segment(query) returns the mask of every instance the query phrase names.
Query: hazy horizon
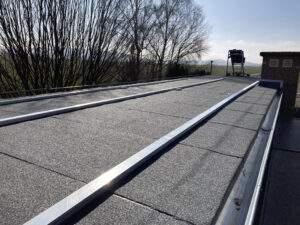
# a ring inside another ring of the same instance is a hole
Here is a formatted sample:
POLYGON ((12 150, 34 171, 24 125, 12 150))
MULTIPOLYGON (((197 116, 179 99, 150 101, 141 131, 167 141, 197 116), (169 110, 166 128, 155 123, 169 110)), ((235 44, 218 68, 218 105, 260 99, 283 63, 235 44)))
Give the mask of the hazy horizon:
POLYGON ((211 27, 211 32, 209 38, 209 52, 203 55, 203 60, 216 59, 221 59, 225 60, 229 49, 235 48, 244 50, 247 61, 255 63, 261 63, 262 59, 258 54, 262 51, 300 51, 300 1, 294 0, 281 1, 279 0, 269 0, 261 1, 257 0, 247 1, 230 0, 226 1, 217 0, 213 1, 209 0, 195 0, 198 4, 202 6, 207 17, 207 21, 211 27))

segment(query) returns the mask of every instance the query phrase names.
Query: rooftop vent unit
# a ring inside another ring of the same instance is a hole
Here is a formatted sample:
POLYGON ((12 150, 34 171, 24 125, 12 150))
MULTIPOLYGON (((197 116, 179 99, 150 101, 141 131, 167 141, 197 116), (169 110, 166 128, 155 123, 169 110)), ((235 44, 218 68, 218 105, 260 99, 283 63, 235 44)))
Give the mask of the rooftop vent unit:
MULTIPOLYGON (((238 76, 244 76, 245 74, 244 68, 245 60, 244 53, 242 50, 238 50, 234 49, 228 51, 227 65, 226 72, 226 76, 231 76, 229 75, 238 76), (229 72, 229 59, 231 59, 232 70, 232 74, 230 73, 229 72), (234 66, 239 65, 239 71, 235 71, 236 67, 234 66)), ((247 76, 249 76, 248 73, 247 76)))

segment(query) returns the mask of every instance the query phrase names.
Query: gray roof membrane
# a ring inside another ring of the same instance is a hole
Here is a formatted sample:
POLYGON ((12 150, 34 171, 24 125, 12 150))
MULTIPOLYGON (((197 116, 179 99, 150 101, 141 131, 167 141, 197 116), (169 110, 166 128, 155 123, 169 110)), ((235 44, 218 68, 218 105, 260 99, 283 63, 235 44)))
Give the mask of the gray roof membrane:
MULTIPOLYGON (((136 94, 141 93, 175 87, 177 86, 188 85, 204 81, 208 81, 211 79, 205 79, 189 78, 191 79, 186 79, 175 81, 158 84, 152 84, 135 87, 123 88, 118 89, 101 91, 93 92, 82 94, 66 96, 35 101, 21 103, 8 105, 0 106, 2 110, 13 112, 17 114, 22 114, 29 113, 63 107, 70 106, 87 102, 104 100, 114 98, 136 94)), ((2 116, 0 112, 0 118, 6 117, 6 115, 2 116)), ((12 114, 13 117, 16 114, 12 114)))
POLYGON ((264 115, 265 115, 268 109, 268 106, 262 105, 257 105, 253 103, 235 102, 233 102, 228 106, 224 109, 235 110, 233 111, 238 111, 255 114, 264 115))
POLYGON ((1 198, 0 205, 0 218, 2 225, 22 224, 40 212, 54 204, 65 196, 70 194, 83 185, 83 183, 59 174, 53 172, 43 168, 30 162, 23 161, 6 155, 0 154, 0 171, 1 169, 0 178, 0 194, 1 198))
POLYGON ((195 224, 209 224, 214 216, 222 200, 228 186, 241 160, 240 158, 226 156, 198 148, 181 145, 178 145, 172 149, 155 162, 148 168, 123 187, 121 187, 116 193, 127 198, 175 216, 195 224))
MULTIPOLYGON (((249 85, 253 81, 238 79, 230 79, 223 81, 177 91, 170 92, 98 107, 8 126, 0 128, 0 139, 1 181, 1 215, 4 224, 21 224, 109 169, 116 165, 162 136, 186 122, 190 118, 194 117, 231 94, 249 85)), ((82 224, 210 224, 221 205, 240 164, 254 139, 257 131, 275 92, 266 88, 256 87, 246 94, 248 98, 259 98, 263 101, 247 102, 241 97, 226 107, 208 122, 198 128, 192 133, 146 168, 77 223, 82 224)), ((188 82, 198 82, 200 80, 192 79, 188 82)))
POLYGON ((100 205, 102 206, 97 208, 91 213, 80 221, 76 224, 84 225, 88 224, 89 225, 109 225, 113 224, 120 225, 128 224, 139 225, 144 225, 148 224, 153 225, 164 225, 168 224, 181 225, 186 225, 190 224, 189 222, 164 213, 158 211, 152 208, 121 197, 116 195, 113 195, 100 205))
POLYGON ((203 149, 207 149, 218 153, 235 157, 243 157, 247 151, 254 138, 255 138, 256 132, 252 130, 237 127, 228 125, 221 124, 209 122, 199 128, 189 136, 181 142, 181 143, 203 149))
POLYGON ((214 117, 210 120, 213 122, 229 125, 238 127, 251 130, 258 130, 260 124, 263 117, 263 115, 261 115, 245 112, 227 110, 223 110, 220 112, 214 117))

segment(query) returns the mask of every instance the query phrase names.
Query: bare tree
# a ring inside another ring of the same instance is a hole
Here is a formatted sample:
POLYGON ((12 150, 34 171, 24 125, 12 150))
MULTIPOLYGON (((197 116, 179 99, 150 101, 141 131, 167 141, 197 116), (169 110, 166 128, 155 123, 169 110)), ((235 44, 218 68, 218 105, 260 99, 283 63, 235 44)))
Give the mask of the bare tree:
POLYGON ((124 58, 124 53, 127 48, 126 44, 126 35, 124 31, 127 24, 122 15, 121 10, 124 1, 118 0, 104 0, 100 1, 92 0, 15 0, 0 0, 0 37, 1 43, 7 53, 9 60, 13 67, 22 87, 27 90, 31 90, 37 88, 42 88, 61 87, 70 85, 74 85, 79 82, 82 84, 93 84, 111 79, 112 71, 115 66, 114 64, 119 63, 121 56, 124 58))
POLYGON ((149 47, 150 46, 149 50, 152 54, 154 58, 156 58, 158 66, 158 77, 160 78, 162 75, 164 62, 165 62, 167 53, 172 35, 176 29, 178 20, 177 22, 178 17, 175 16, 177 12, 180 7, 181 1, 179 0, 162 0, 159 5, 155 6, 155 15, 156 19, 155 24, 155 35, 149 42, 149 47))
POLYGON ((94 84, 110 80, 115 77, 112 75, 115 70, 118 63, 122 63, 126 60, 125 53, 128 48, 127 38, 128 34, 124 31, 126 31, 128 24, 121 10, 125 5, 124 1, 120 0, 103 0, 101 1, 91 0, 89 8, 87 27, 85 34, 86 38, 86 48, 87 52, 84 54, 83 63, 83 84, 94 84))
POLYGON ((128 26, 126 31, 129 35, 128 38, 128 42, 130 46, 129 49, 129 63, 127 73, 128 79, 133 80, 138 80, 138 77, 141 72, 141 65, 144 58, 143 52, 144 54, 148 43, 148 39, 154 26, 153 1, 151 0, 125 0, 128 7, 124 9, 124 14, 128 22, 128 26))
POLYGON ((200 58, 203 52, 207 50, 206 42, 208 33, 207 25, 205 21, 205 16, 201 7, 198 6, 189 1, 186 2, 186 3, 177 14, 178 18, 178 23, 176 28, 171 36, 170 61, 178 64, 182 59, 195 58, 200 58))
POLYGON ((155 13, 156 18, 155 35, 150 41, 149 50, 152 56, 156 59, 158 68, 157 72, 159 79, 163 74, 164 65, 175 62, 178 63, 183 59, 194 56, 200 57, 202 52, 206 49, 205 42, 207 38, 207 28, 204 14, 201 7, 197 6, 192 0, 162 0, 159 5, 156 6, 155 13))
POLYGON ((159 78, 163 77, 165 65, 172 63, 178 64, 184 60, 195 57, 200 57, 205 48, 205 42, 207 35, 204 15, 202 9, 194 4, 193 0, 40 0, 0 0, 0 91, 21 91, 28 90, 33 94, 36 89, 48 89, 59 87, 78 85, 94 85, 114 81, 118 79, 136 81, 150 69, 151 74, 157 73, 159 78))

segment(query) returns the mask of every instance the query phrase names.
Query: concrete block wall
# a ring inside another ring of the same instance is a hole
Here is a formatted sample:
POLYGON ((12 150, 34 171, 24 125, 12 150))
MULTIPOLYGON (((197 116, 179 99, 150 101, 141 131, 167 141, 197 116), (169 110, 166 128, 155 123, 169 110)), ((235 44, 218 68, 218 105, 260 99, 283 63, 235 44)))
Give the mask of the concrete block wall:
POLYGON ((263 58, 262 69, 262 73, 261 75, 262 79, 281 80, 284 82, 284 86, 283 90, 284 96, 283 95, 282 110, 285 112, 291 112, 294 110, 295 106, 296 95, 297 91, 298 79, 300 71, 300 52, 263 52, 260 54, 263 58))

